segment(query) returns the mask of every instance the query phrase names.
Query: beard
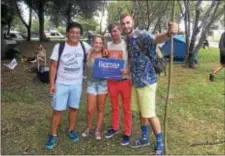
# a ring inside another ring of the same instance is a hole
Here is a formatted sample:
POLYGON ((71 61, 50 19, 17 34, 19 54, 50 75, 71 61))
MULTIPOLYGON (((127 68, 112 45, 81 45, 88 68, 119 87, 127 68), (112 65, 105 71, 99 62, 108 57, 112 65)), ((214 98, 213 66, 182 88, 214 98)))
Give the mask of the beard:
POLYGON ((133 31, 133 29, 130 29, 130 31, 124 33, 127 35, 131 35, 133 31))

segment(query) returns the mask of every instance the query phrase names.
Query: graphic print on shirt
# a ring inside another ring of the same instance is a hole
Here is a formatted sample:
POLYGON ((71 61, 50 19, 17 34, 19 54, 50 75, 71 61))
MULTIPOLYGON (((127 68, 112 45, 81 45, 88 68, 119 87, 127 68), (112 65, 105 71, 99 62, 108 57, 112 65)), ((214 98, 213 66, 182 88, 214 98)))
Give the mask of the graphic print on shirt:
POLYGON ((74 74, 79 75, 79 74, 81 71, 82 65, 83 55, 79 53, 75 54, 69 53, 65 54, 64 54, 61 59, 61 63, 62 62, 64 66, 63 69, 63 73, 68 74, 74 74))

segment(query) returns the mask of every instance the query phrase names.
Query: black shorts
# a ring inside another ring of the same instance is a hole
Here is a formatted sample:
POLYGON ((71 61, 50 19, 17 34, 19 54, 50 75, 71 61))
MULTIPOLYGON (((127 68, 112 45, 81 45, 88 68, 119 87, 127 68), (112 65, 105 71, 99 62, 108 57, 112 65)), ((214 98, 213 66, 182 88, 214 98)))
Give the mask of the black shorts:
POLYGON ((220 62, 223 66, 225 63, 225 55, 220 54, 220 62))

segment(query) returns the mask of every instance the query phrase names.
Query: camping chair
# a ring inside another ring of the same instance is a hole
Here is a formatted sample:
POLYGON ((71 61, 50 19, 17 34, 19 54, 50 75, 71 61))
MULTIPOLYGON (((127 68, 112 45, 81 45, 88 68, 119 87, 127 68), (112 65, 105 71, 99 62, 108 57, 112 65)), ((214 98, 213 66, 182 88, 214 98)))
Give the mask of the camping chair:
POLYGON ((47 64, 46 53, 46 49, 40 44, 38 48, 37 49, 36 55, 37 65, 37 70, 39 71, 40 64, 40 60, 43 61, 44 61, 44 66, 48 65, 47 64))

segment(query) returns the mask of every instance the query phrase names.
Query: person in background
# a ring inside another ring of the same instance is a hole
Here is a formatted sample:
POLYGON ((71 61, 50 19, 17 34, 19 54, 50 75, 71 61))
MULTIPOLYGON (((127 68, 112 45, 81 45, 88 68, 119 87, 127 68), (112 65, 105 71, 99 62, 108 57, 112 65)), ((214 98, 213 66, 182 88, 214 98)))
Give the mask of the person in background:
POLYGON ((210 72, 209 79, 210 81, 214 81, 215 75, 220 71, 225 68, 225 31, 221 36, 219 44, 220 54, 220 66, 218 66, 211 74, 210 72))

